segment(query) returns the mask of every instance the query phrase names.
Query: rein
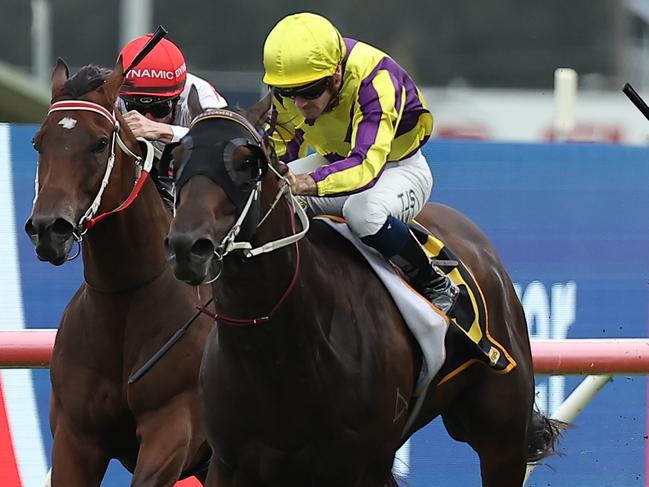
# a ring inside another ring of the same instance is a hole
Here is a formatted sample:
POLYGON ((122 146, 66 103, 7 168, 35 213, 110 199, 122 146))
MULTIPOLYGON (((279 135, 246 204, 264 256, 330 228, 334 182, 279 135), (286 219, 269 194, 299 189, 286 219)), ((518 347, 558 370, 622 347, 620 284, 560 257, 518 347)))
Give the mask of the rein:
MULTIPOLYGON (((141 138, 136 139, 145 144, 146 152, 144 159, 129 149, 119 135, 120 124, 114 113, 96 103, 83 100, 66 100, 53 103, 48 110, 47 116, 54 112, 61 111, 87 111, 95 113, 107 119, 113 126, 111 141, 111 151, 100 187, 92 203, 77 224, 74 234, 77 241, 81 242, 83 235, 101 221, 109 216, 122 211, 129 207, 138 196, 148 177, 153 164, 154 152, 153 146, 148 140, 141 138), (116 208, 95 217, 100 205, 103 194, 108 184, 114 164, 116 143, 125 154, 133 158, 138 169, 138 176, 133 189, 125 201, 116 208)), ((36 180, 36 189, 38 189, 38 180, 36 180)))
MULTIPOLYGON (((300 257, 299 240, 301 235, 298 239, 294 239, 296 260, 295 268, 290 282, 282 295, 272 308, 263 316, 255 318, 243 319, 230 317, 211 312, 205 306, 197 305, 197 309, 216 321, 224 324, 238 326, 255 325, 269 321, 270 319, 286 300, 295 287, 299 273, 300 265, 300 257)), ((293 233, 292 237, 296 237, 296 223, 294 213, 295 212, 291 211, 291 226, 293 233)), ((286 202, 291 210, 295 209, 293 205, 287 201, 286 202)))

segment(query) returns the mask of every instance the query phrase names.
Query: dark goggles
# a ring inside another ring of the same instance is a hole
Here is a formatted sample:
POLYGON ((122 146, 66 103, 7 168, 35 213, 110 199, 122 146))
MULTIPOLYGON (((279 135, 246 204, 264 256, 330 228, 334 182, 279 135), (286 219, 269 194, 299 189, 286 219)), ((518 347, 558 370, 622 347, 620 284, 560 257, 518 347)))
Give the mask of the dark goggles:
POLYGON ((312 100, 320 97, 328 87, 331 77, 326 77, 306 85, 296 87, 286 88, 275 87, 274 90, 281 96, 287 98, 294 98, 299 97, 308 100, 312 100))
POLYGON ((151 114, 154 118, 159 119, 163 118, 170 114, 174 108, 177 98, 170 99, 159 101, 154 101, 147 103, 142 101, 128 100, 124 99, 127 111, 135 110, 143 115, 147 113, 151 114))

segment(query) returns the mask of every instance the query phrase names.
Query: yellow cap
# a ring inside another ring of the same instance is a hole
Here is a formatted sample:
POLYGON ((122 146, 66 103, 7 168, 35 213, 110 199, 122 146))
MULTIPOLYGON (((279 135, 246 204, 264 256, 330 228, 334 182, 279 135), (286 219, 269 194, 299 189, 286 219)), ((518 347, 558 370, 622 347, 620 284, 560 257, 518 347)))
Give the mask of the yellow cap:
POLYGON ((269 85, 279 87, 293 87, 303 85, 333 75, 345 54, 346 49, 341 35, 335 27, 324 17, 311 13, 305 12, 288 16, 279 21, 267 36, 264 46, 263 57, 265 72, 263 82, 269 85))

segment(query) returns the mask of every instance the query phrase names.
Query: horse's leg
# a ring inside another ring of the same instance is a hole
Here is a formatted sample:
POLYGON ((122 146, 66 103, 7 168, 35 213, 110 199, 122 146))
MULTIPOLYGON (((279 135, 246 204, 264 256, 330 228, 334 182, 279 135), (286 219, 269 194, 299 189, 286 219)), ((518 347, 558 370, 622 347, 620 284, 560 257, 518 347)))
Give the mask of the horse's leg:
POLYGON ((81 437, 76 435, 62 424, 58 424, 54 436, 52 448, 52 464, 50 484, 53 487, 99 487, 108 465, 110 459, 95 437, 81 437))
MULTIPOLYGON (((498 445, 493 444, 487 445, 477 450, 480 458, 480 464, 483 487, 521 487, 525 476, 526 466, 526 447, 525 442, 510 442, 507 447, 498 451, 498 445)), ((504 437, 502 441, 508 441, 504 437)))
POLYGON ((533 385, 524 376, 518 368, 506 375, 495 375, 482 367, 473 371, 482 378, 471 381, 471 387, 468 387, 451 409, 443 414, 444 422, 452 436, 468 443, 479 455, 483 487, 522 487, 526 468, 527 444, 527 429, 532 408, 533 385))
POLYGON ((198 451, 203 441, 197 438, 192 438, 192 432, 198 430, 198 425, 192 424, 191 416, 183 404, 176 403, 154 413, 146 415, 138 419, 137 432, 140 443, 137 461, 131 484, 132 487, 160 487, 173 485, 179 478, 187 460, 192 458, 198 451))

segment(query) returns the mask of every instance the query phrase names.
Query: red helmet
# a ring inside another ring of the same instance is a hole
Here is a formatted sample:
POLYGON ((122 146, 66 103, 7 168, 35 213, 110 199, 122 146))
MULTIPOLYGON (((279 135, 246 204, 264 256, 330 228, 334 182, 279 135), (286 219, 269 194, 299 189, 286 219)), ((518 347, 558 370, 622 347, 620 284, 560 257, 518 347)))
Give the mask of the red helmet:
MULTIPOLYGON (((184 56, 175 44, 163 38, 144 58, 141 62, 126 73, 124 83, 120 89, 120 95, 140 96, 145 95, 159 99, 175 97, 182 92, 186 81, 186 67, 184 56)), ((128 67, 135 57, 153 34, 147 34, 128 43, 122 50, 120 54, 124 68, 128 67)))

